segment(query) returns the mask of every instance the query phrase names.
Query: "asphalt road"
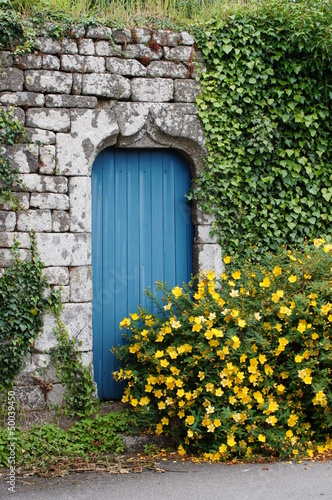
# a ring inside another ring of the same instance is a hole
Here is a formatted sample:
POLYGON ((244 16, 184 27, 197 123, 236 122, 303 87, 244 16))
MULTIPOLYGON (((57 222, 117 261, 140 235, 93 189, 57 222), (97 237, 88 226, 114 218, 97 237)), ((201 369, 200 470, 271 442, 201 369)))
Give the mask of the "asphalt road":
POLYGON ((229 500, 332 500, 332 460, 324 463, 316 462, 304 462, 300 464, 287 463, 259 464, 241 464, 230 466, 222 464, 205 464, 161 462, 160 466, 166 472, 158 473, 148 470, 140 474, 134 473, 124 474, 94 473, 78 473, 62 478, 49 479, 34 477, 17 477, 15 493, 9 492, 4 477, 0 477, 0 499, 49 500, 116 500, 229 500))

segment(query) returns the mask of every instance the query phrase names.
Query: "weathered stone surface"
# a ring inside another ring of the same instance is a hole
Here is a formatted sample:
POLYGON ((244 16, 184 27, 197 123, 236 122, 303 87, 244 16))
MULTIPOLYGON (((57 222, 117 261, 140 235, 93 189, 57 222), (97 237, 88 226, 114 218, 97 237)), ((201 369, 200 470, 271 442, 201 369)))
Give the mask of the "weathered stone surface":
POLYGON ((222 272, 224 272, 224 267, 222 259, 222 253, 221 248, 219 244, 198 244, 196 247, 196 251, 198 251, 198 265, 199 271, 205 270, 207 271, 211 270, 215 271, 217 277, 219 277, 222 272))
POLYGON ((132 42, 132 37, 131 32, 128 28, 120 30, 121 29, 113 29, 112 32, 112 37, 115 43, 126 44, 132 42))
POLYGON ((70 35, 73 39, 84 38, 86 31, 85 27, 83 26, 73 25, 70 30, 70 35))
POLYGON ((23 90, 24 77, 23 76, 23 71, 15 68, 6 68, 6 70, 0 72, 0 91, 8 90, 9 91, 14 91, 14 92, 23 90))
POLYGON ((62 286, 54 286, 54 291, 59 291, 61 294, 61 301, 62 303, 66 303, 70 302, 70 287, 68 286, 64 286, 60 285, 62 286))
POLYGON ((95 47, 96 55, 99 56, 120 56, 122 52, 122 48, 121 45, 115 45, 103 40, 96 42, 95 47))
POLYGON ((35 48, 45 54, 60 54, 61 52, 61 42, 50 38, 46 38, 40 37, 35 40, 35 48))
POLYGON ((14 59, 12 54, 11 52, 1 51, 0 54, 0 67, 4 68, 7 67, 11 67, 13 64, 14 59))
POLYGON ((61 54, 76 54, 78 53, 78 49, 76 40, 70 39, 63 39, 61 43, 62 43, 61 54))
POLYGON ((193 35, 192 35, 187 32, 182 32, 180 33, 181 41, 181 45, 190 45, 190 46, 194 44, 195 40, 193 35))
POLYGON ((43 69, 48 70, 59 70, 60 68, 60 59, 57 57, 52 55, 46 54, 45 54, 42 61, 43 63, 43 69))
POLYGON ((187 78, 188 69, 181 63, 177 63, 169 61, 154 61, 150 63, 147 69, 147 76, 152 77, 157 77, 178 78, 187 78))
POLYGON ((179 33, 176 33, 172 31, 167 30, 157 30, 154 35, 154 39, 156 40, 159 45, 173 47, 178 45, 180 41, 181 37, 179 33))
POLYGON ((175 80, 174 85, 174 102, 195 102, 196 99, 200 92, 198 85, 194 80, 184 81, 179 80, 175 80))
MULTIPOLYGON (((13 264, 12 254, 11 249, 7 248, 0 248, 0 262, 1 268, 6 268, 12 266, 13 264)), ((31 260, 31 256, 28 250, 26 250, 22 249, 20 252, 20 256, 22 261, 27 260, 31 260)))
POLYGON ((13 106, 20 106, 39 107, 44 106, 45 99, 43 94, 30 92, 18 92, 14 93, 5 93, 1 95, 0 100, 2 105, 13 106))
POLYGON ((106 60, 106 69, 112 73, 120 75, 131 76, 146 76, 148 70, 140 63, 137 60, 133 59, 108 58, 106 60))
POLYGON ((20 69, 38 69, 42 68, 42 56, 31 53, 27 53, 29 54, 16 55, 15 58, 15 64, 19 66, 20 69))
MULTIPOLYGON (((31 243, 30 234, 21 232, 20 233, 14 232, 1 232, 0 235, 0 248, 10 248, 14 244, 15 240, 18 240, 19 244, 19 248, 24 248, 28 249, 31 248, 31 243)), ((0 260, 0 265, 2 265, 1 261, 0 260)))
POLYGON ((67 132, 70 128, 70 118, 68 110, 52 109, 47 110, 43 109, 37 108, 35 109, 29 109, 26 114, 26 125, 30 127, 35 127, 43 129, 50 130, 58 132, 67 132))
POLYGON ((88 367, 89 365, 92 369, 93 358, 91 350, 86 352, 81 352, 81 360, 83 365, 88 367))
POLYGON ((117 103, 114 110, 120 131, 121 136, 125 137, 134 135, 138 133, 144 126, 148 117, 150 107, 145 103, 117 103))
POLYGON ((48 145, 55 144, 55 136, 54 132, 49 131, 35 128, 26 128, 26 130, 27 136, 32 143, 38 142, 43 144, 44 145, 48 145))
POLYGON ((40 146, 39 151, 39 173, 48 175, 55 174, 55 167, 56 169, 55 160, 55 146, 49 145, 51 146, 40 146))
POLYGON ((92 308, 91 303, 82 303, 78 304, 65 304, 61 317, 68 330, 69 339, 75 338, 77 342, 76 345, 79 351, 92 351, 92 308))
POLYGON ((76 266, 91 265, 91 239, 90 234, 76 233, 77 234, 63 233, 54 234, 44 233, 39 233, 36 235, 38 250, 42 261, 44 262, 45 266, 76 266))
POLYGON ((53 232, 65 232, 69 231, 70 227, 70 217, 67 211, 53 211, 52 215, 53 227, 53 232))
POLYGON ((29 192, 47 192, 62 193, 66 193, 68 188, 68 181, 66 177, 58 176, 44 176, 36 174, 23 174, 20 176, 26 188, 29 192))
POLYGON ((111 28, 105 27, 96 27, 90 26, 87 30, 86 34, 86 38, 91 38, 97 40, 110 40, 112 35, 112 31, 111 28))
POLYGON ((43 274, 46 278, 49 284, 56 285, 67 285, 69 282, 69 272, 67 267, 48 267, 43 269, 43 274))
POLYGON ((194 62, 197 57, 197 54, 195 50, 192 50, 192 47, 188 46, 180 46, 169 49, 165 47, 164 50, 165 59, 175 61, 187 63, 189 61, 193 60, 194 62))
POLYGON ((19 213, 17 217, 17 227, 18 231, 25 231, 48 232, 52 232, 52 219, 50 210, 30 210, 19 213))
POLYGON ((2 110, 10 114, 12 118, 16 118, 23 127, 25 123, 25 114, 23 110, 21 108, 17 107, 10 109, 10 108, 6 106, 2 106, 2 110))
POLYGON ((17 378, 16 383, 18 386, 35 385, 37 380, 41 381, 48 384, 57 383, 59 382, 57 375, 56 368, 52 365, 51 358, 50 354, 37 354, 33 353, 30 358, 27 355, 24 361, 25 367, 17 378))
POLYGON ((70 217, 70 232, 91 232, 91 178, 90 177, 72 177, 69 179, 70 217))
POLYGON ((15 396, 18 402, 19 407, 23 410, 41 410, 45 408, 46 404, 44 394, 39 386, 35 385, 36 386, 14 386, 13 391, 15 392, 15 396))
POLYGON ((15 212, 12 212, 0 210, 0 232, 9 231, 14 231, 16 223, 16 216, 15 212))
POLYGON ((46 107, 56 108, 60 107, 69 108, 73 107, 84 108, 95 108, 98 102, 97 98, 93 96, 77 96, 69 95, 51 94, 46 96, 45 103, 46 107))
POLYGON ((90 175, 90 171, 94 160, 101 144, 106 140, 109 141, 107 145, 111 145, 110 138, 119 132, 114 112, 111 110, 82 110, 76 109, 71 112, 71 134, 57 134, 57 165, 61 174, 66 175, 78 176, 79 175, 86 176, 90 175))
POLYGON ((49 352, 53 348, 57 346, 57 341, 54 333, 54 329, 56 325, 55 319, 52 313, 46 313, 44 316, 44 324, 43 331, 39 333, 35 340, 34 347, 37 352, 44 353, 49 352))
POLYGON ((79 39, 78 42, 78 50, 79 54, 84 55, 94 55, 95 53, 95 47, 93 41, 90 39, 79 39))
MULTIPOLYGON (((29 208, 29 204, 30 194, 28 193, 18 192, 14 192, 15 197, 18 199, 19 205, 22 210, 26 210, 29 208)), ((11 205, 6 202, 2 202, 4 203, 0 203, 0 209, 5 210, 11 210, 11 205)), ((0 246, 1 248, 1 243, 0 246)))
POLYGON ((61 66, 62 70, 67 71, 73 71, 83 73, 105 73, 105 61, 103 57, 90 56, 78 55, 64 55, 61 59, 61 66))
POLYGON ((169 101, 173 99, 173 95, 174 87, 173 80, 169 79, 154 78, 154 79, 135 78, 131 81, 132 97, 132 101, 149 102, 165 102, 169 101))
POLYGON ((16 144, 12 146, 8 146, 2 147, 6 155, 12 162, 13 167, 18 169, 18 173, 34 173, 38 171, 38 154, 39 150, 38 146, 34 145, 28 146, 24 144, 16 144))
POLYGON ((123 55, 125 58, 134 59, 142 59, 143 57, 147 59, 153 60, 157 60, 162 58, 163 54, 163 51, 160 47, 160 50, 153 51, 148 47, 146 45, 140 44, 136 44, 138 45, 127 45, 123 50, 123 55))
POLYGON ((66 391, 65 387, 61 384, 57 383, 59 384, 52 384, 52 388, 47 394, 47 398, 46 400, 48 405, 57 406, 62 406, 64 398, 64 395, 66 391))
POLYGON ((94 95, 116 99, 128 99, 131 93, 130 82, 125 78, 121 76, 117 75, 105 74, 101 75, 91 74, 86 74, 83 79, 83 83, 82 94, 87 94, 94 95))
POLYGON ((150 42, 151 36, 151 30, 147 28, 134 28, 131 30, 132 40, 136 43, 141 44, 150 42))
POLYGON ((78 95, 81 94, 82 89, 83 75, 81 74, 74 73, 73 76, 73 81, 72 92, 74 95, 78 95))
POLYGON ((196 239, 197 243, 218 243, 218 237, 215 233, 212 237, 211 235, 212 227, 209 225, 199 225, 197 226, 196 235, 196 239))
POLYGON ((25 85, 27 90, 37 92, 61 93, 68 94, 71 92, 72 84, 72 75, 67 73, 63 73, 59 71, 35 70, 29 70, 25 72, 25 85))
POLYGON ((70 302, 91 302, 92 298, 92 270, 91 266, 83 266, 79 267, 70 267, 70 302))
POLYGON ((63 210, 67 210, 69 207, 69 198, 66 194, 46 193, 32 193, 30 200, 30 207, 37 208, 50 209, 63 210))

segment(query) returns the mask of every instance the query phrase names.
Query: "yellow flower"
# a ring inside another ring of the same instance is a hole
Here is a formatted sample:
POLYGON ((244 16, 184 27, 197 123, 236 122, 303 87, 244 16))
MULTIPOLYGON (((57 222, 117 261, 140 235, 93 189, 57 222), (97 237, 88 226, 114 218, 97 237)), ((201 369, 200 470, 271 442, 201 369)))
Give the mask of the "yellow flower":
POLYGON ((164 351, 162 350, 157 350, 154 357, 158 359, 159 358, 163 357, 164 355, 164 351))
POLYGON ((219 448, 219 452, 222 454, 224 454, 227 450, 227 446, 226 444, 222 444, 219 448))
POLYGON ((137 406, 138 402, 139 401, 135 398, 132 398, 130 402, 131 405, 135 407, 137 406))
POLYGON ((325 239, 323 238, 319 238, 314 239, 314 246, 316 247, 320 247, 325 241, 325 239))
POLYGON ((231 260, 230 256, 225 256, 223 260, 225 264, 229 264, 231 261, 231 260))
POLYGON ((321 404, 319 405, 323 406, 323 407, 327 405, 327 402, 326 397, 323 391, 318 391, 316 394, 314 399, 312 400, 314 405, 321 404))
POLYGON ((232 273, 232 275, 233 279, 237 280, 241 278, 241 273, 240 271, 236 271, 232 273))
POLYGON ((310 384, 312 383, 311 370, 309 369, 301 369, 303 370, 299 370, 298 374, 300 378, 304 381, 305 384, 310 384))
POLYGON ((141 406, 145 406, 149 404, 150 400, 149 397, 145 396, 141 398, 139 402, 139 403, 141 406))
POLYGON ((212 383, 207 383, 205 386, 207 392, 212 392, 214 389, 214 384, 212 383))
POLYGON ((289 308, 285 306, 282 306, 279 311, 281 315, 285 315, 290 316, 292 313, 292 309, 289 308))
POLYGON ((330 244, 326 244, 324 247, 324 253, 328 253, 331 249, 332 251, 332 245, 330 244))
POLYGON ((267 423, 273 426, 274 426, 277 421, 277 418, 274 416, 269 416, 266 420, 267 423))
POLYGON ((259 433, 258 440, 261 442, 266 442, 266 437, 264 435, 260 434, 259 433))
POLYGON ((259 283, 260 287, 267 288, 269 287, 271 283, 268 277, 265 277, 262 282, 259 283))
POLYGON ((260 391, 256 391, 255 393, 254 391, 254 395, 253 393, 255 399, 256 399, 259 404, 265 403, 264 402, 264 400, 262 395, 260 391))
MULTIPOLYGON (((237 350, 239 348, 241 343, 240 340, 237 336, 232 336, 231 338, 233 342, 233 345, 232 346, 234 350, 237 350)), ((239 321, 241 321, 240 319, 239 321)))
POLYGON ((276 276, 276 277, 282 274, 282 270, 279 266, 275 266, 272 272, 273 272, 274 276, 276 276))
POLYGON ((179 398, 183 397, 185 393, 184 389, 178 389, 177 391, 177 395, 179 398))
POLYGON ((181 327, 181 325, 180 321, 173 320, 171 326, 173 327, 171 328, 177 329, 181 327))
POLYGON ((198 376, 199 380, 202 381, 205 377, 205 373, 201 371, 199 371, 198 376))
POLYGON ((238 316, 240 311, 236 309, 232 309, 231 314, 232 317, 235 318, 238 316))
POLYGON ((163 417, 161 421, 162 424, 164 425, 168 425, 169 423, 169 419, 167 417, 163 417))
POLYGON ((293 431, 291 430, 287 430, 286 435, 286 437, 291 438, 293 435, 293 431))
POLYGON ((321 309, 320 309, 323 314, 323 315, 327 315, 332 308, 332 304, 328 302, 327 304, 322 306, 321 309))
POLYGON ((234 436, 230 435, 232 436, 230 436, 227 438, 227 442, 228 446, 232 447, 236 445, 236 440, 235 442, 234 436))
POLYGON ((266 356, 262 354, 260 354, 259 357, 259 361, 262 365, 263 364, 266 362, 266 356))
POLYGON ((297 281, 297 277, 295 275, 291 275, 290 277, 289 275, 288 281, 291 283, 295 283, 297 281))
POLYGON ((311 337, 313 337, 311 338, 315 340, 319 338, 319 335, 317 333, 313 333, 311 337))
POLYGON ((127 329, 130 326, 131 322, 130 318, 124 318, 120 323, 120 328, 126 327, 127 329))
POLYGON ((172 291, 173 295, 177 298, 181 296, 182 294, 182 288, 181 288, 177 286, 172 289, 172 291))
POLYGON ((181 457, 182 456, 186 454, 186 452, 182 445, 179 445, 178 449, 178 453, 181 457))
POLYGON ((161 423, 158 423, 156 426, 156 431, 155 431, 157 435, 163 434, 162 433, 163 431, 163 427, 161 423))
POLYGON ((260 321, 262 317, 261 316, 257 311, 255 314, 254 312, 254 318, 257 320, 255 321, 260 321))
POLYGON ((213 423, 215 427, 220 427, 221 425, 221 421, 219 419, 215 419, 213 423))
POLYGON ((296 363, 300 363, 302 361, 303 357, 300 355, 296 355, 295 357, 295 361, 296 363))
POLYGON ((219 389, 216 389, 215 394, 217 397, 221 397, 224 392, 221 388, 217 388, 219 389))
POLYGON ((172 306, 172 305, 170 302, 164 306, 164 310, 170 310, 172 306))
MULTIPOLYGON (((242 319, 239 319, 238 321, 238 325, 240 328, 244 328, 246 325, 246 321, 242 319)), ((240 341, 239 344, 240 346, 240 341)), ((235 349, 234 345, 233 346, 235 349)))
POLYGON ((169 363, 166 359, 164 359, 160 361, 160 365, 165 368, 166 367, 170 364, 169 363))
POLYGON ((307 327, 306 320, 299 320, 299 323, 297 329, 300 333, 303 333, 306 329, 307 327))
POLYGON ((288 418, 287 422, 289 427, 293 427, 295 426, 297 422, 299 417, 293 414, 290 414, 292 415, 288 418))

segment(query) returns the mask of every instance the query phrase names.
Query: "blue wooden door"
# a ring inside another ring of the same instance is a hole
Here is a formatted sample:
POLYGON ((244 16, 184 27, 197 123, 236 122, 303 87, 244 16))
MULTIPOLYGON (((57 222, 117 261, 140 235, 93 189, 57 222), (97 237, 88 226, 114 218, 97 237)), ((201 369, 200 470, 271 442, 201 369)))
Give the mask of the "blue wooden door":
POLYGON ((136 150, 108 148, 101 152, 95 161, 92 171, 92 256, 93 278, 93 350, 95 379, 97 384, 99 399, 120 399, 124 388, 113 380, 112 372, 118 369, 118 360, 109 350, 123 342, 122 334, 119 328, 120 321, 131 312, 136 311, 139 304, 150 309, 151 305, 144 292, 147 287, 153 290, 155 286, 155 281, 166 281, 169 286, 181 285, 190 279, 192 271, 192 250, 194 234, 191 216, 191 207, 186 201, 185 193, 189 191, 191 179, 189 166, 181 155, 175 151, 164 149, 146 149, 136 150))

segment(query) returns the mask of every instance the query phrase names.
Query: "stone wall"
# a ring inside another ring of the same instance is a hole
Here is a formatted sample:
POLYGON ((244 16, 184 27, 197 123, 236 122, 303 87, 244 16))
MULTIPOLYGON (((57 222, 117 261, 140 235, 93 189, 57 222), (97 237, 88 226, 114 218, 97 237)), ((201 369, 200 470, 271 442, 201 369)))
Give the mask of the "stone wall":
MULTIPOLYGON (((61 41, 38 37, 33 53, 17 56, 8 51, 0 52, 0 104, 4 108, 15 106, 14 114, 26 129, 31 145, 22 144, 6 147, 6 153, 18 168, 25 187, 17 187, 17 194, 24 209, 20 212, 11 211, 5 204, 0 206, 0 266, 3 270, 12 263, 10 248, 16 235, 20 241, 21 255, 25 257, 30 246, 29 230, 37 233, 38 250, 45 265, 45 275, 52 286, 62 288, 62 299, 65 305, 62 317, 71 338, 77 337, 85 364, 92 363, 92 311, 91 226, 91 193, 90 172, 97 154, 106 147, 113 145, 120 147, 157 147, 174 148, 185 156, 191 168, 193 178, 199 174, 204 153, 205 137, 194 105, 198 90, 195 78, 202 59, 194 48, 194 38, 191 34, 143 29, 123 30, 91 27, 71 33, 73 37, 61 41)), ((43 332, 36 340, 32 357, 17 381, 16 391, 24 410, 42 411, 48 403, 58 404, 62 402, 63 388, 50 362, 49 351, 57 344, 53 333, 54 320, 47 315, 43 332), (42 384, 50 384, 46 399, 42 384)), ((215 240, 210 238, 211 219, 196 208, 193 212, 193 221, 196 227, 194 269, 211 268, 221 271, 221 251, 215 240)))

